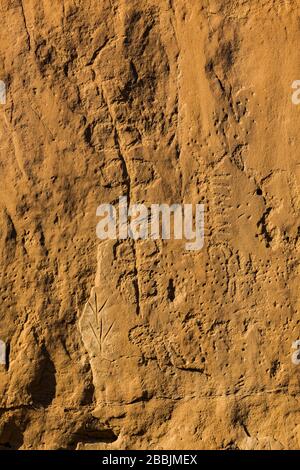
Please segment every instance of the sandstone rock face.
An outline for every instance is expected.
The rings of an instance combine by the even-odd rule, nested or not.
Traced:
[[[300,7],[294,0],[89,0],[1,0],[0,80],[6,85],[6,99],[0,103],[0,207],[1,299],[0,322],[0,447],[6,449],[299,449],[300,445],[300,368],[292,344],[299,339],[299,208],[299,108],[292,100],[292,83],[300,77],[298,44]],[[203,250],[187,251],[183,240],[99,240],[96,236],[96,207],[103,203],[115,204],[122,195],[131,203],[205,204],[205,244]]]

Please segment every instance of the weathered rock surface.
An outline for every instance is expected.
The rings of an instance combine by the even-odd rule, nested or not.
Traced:
[[[5,344],[5,359],[0,366],[0,448],[41,449],[230,449],[296,449],[300,447],[300,367],[292,363],[292,343],[299,339],[299,176],[299,108],[291,102],[291,83],[300,78],[298,42],[300,6],[293,0],[246,1],[242,0],[54,0],[1,0],[0,77],[7,86],[6,104],[0,104],[0,211],[1,295],[0,338]],[[203,203],[205,207],[205,247],[199,251],[185,251],[184,241],[139,240],[99,241],[95,235],[97,205],[115,202],[124,194],[131,203]]]

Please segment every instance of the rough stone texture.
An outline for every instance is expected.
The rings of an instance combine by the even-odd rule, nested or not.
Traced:
[[[300,78],[298,45],[300,6],[293,0],[22,0],[1,0],[0,77],[7,85],[7,103],[0,106],[0,221],[1,284],[0,339],[6,343],[8,364],[0,369],[0,448],[41,449],[233,449],[295,449],[300,447],[300,368],[292,363],[292,343],[299,338],[299,156],[299,108],[291,103],[291,82]],[[205,248],[198,252],[186,252],[183,241],[99,241],[95,234],[97,205],[114,201],[126,194],[132,203],[205,203]]]

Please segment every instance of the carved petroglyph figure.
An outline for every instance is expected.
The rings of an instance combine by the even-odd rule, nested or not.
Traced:
[[[90,298],[86,304],[79,322],[79,327],[85,347],[88,353],[93,374],[93,378],[96,394],[97,406],[116,403],[127,403],[140,398],[143,393],[140,383],[137,365],[138,357],[135,346],[131,344],[128,338],[128,330],[133,327],[136,316],[136,307],[134,295],[127,298],[123,294],[122,289],[118,288],[120,267],[119,262],[114,257],[114,242],[109,241],[102,244],[99,250],[100,265],[105,262],[107,268],[100,269],[99,278],[96,283],[96,287],[92,289]],[[127,267],[129,271],[130,260]],[[128,286],[131,280],[128,279]]]

